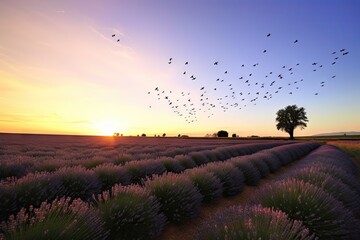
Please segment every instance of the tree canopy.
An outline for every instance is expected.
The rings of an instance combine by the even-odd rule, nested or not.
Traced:
[[[220,130],[219,132],[218,130],[217,137],[228,137],[228,132],[224,130]]]
[[[290,105],[283,109],[280,109],[277,113],[276,122],[277,120],[277,126],[276,124],[277,129],[289,133],[290,137],[290,139],[294,139],[294,129],[297,127],[301,127],[299,128],[303,129],[308,126],[307,125],[308,120],[306,114],[305,110],[303,107],[299,108],[295,105]]]

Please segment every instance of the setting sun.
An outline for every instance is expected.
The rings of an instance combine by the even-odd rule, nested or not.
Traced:
[[[114,132],[120,131],[119,130],[115,122],[108,120],[109,121],[104,121],[96,123],[95,126],[96,129],[99,135],[110,136],[112,136]]]

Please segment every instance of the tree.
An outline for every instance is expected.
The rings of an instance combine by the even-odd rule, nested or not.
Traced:
[[[140,136],[145,137],[146,137],[146,134],[144,133]]]
[[[163,133],[162,137],[165,137],[166,135],[166,133]]]
[[[228,137],[228,132],[223,130],[219,130],[221,131],[218,131],[217,136],[218,137]]]
[[[280,109],[277,113],[276,122],[277,120],[277,126],[276,124],[277,129],[289,133],[290,137],[290,139],[294,139],[294,129],[297,127],[301,127],[299,128],[303,129],[307,126],[306,122],[308,122],[308,121],[305,110],[303,107],[299,108],[295,105],[290,105],[283,109]]]
[[[236,133],[233,133],[232,136],[232,138],[236,138],[237,137]]]

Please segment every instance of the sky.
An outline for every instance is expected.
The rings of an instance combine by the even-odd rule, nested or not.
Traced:
[[[236,0],[117,0],[88,1],[56,0],[0,0],[0,132],[101,135],[110,135],[114,132],[130,135],[146,134],[151,137],[155,134],[202,136],[216,132],[222,129],[240,136],[288,136],[288,134],[277,130],[275,119],[278,110],[294,104],[305,108],[309,121],[306,129],[295,129],[295,137],[329,132],[360,131],[360,33],[360,2],[355,0],[292,0]]]

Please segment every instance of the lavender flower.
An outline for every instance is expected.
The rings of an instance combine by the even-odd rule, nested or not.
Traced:
[[[152,196],[142,187],[133,185],[125,186],[115,185],[111,190],[111,192],[106,191],[99,195],[97,203],[100,211],[101,217],[106,224],[106,226],[110,233],[109,239],[158,239],[165,225],[165,216],[159,213],[160,209],[160,205],[154,196]]]
[[[342,203],[338,201],[333,197],[320,188],[306,182],[294,179],[290,179],[278,182],[259,191],[250,201],[251,203],[260,204],[265,207],[273,208],[285,212],[292,219],[302,221],[305,226],[318,237],[322,239],[357,239],[360,237],[358,227],[360,225],[359,221],[355,219],[350,211],[344,207]]]
[[[0,238],[13,239],[67,239],[105,239],[108,234],[103,228],[104,224],[100,219],[97,211],[96,210],[80,200],[75,200],[71,201],[70,198],[62,198],[49,203],[43,202],[39,208],[29,208],[28,212],[23,208],[16,216],[12,215],[7,222],[2,222],[0,226],[2,234]]]
[[[187,176],[183,175],[178,175],[171,173],[161,176],[156,176],[152,179],[145,182],[145,189],[149,191],[153,195],[157,198],[161,205],[161,212],[167,217],[168,221],[173,222],[182,222],[189,218],[195,217],[199,214],[202,200],[202,197],[198,190]]]
[[[201,168],[197,168],[186,170],[185,173],[191,180],[195,186],[196,186],[203,198],[204,203],[205,202],[209,202],[214,201],[222,197],[223,191],[223,186],[220,180],[212,173],[207,170],[203,167],[199,167]]]
[[[196,239],[201,240],[217,240],[258,239],[271,239],[306,240],[315,239],[314,234],[310,234],[309,230],[302,225],[301,221],[293,220],[289,219],[287,215],[280,211],[269,208],[264,208],[260,206],[248,206],[244,208],[240,206],[233,206],[226,209],[219,211],[216,215],[202,223],[202,224],[197,230],[197,235]]]
[[[221,183],[222,183],[223,189],[223,194],[226,196],[232,196],[237,194],[243,190],[245,184],[244,183],[245,179],[243,173],[233,165],[231,163],[225,162],[220,162],[218,163],[212,163],[205,165],[205,169],[209,171],[219,178]]]

